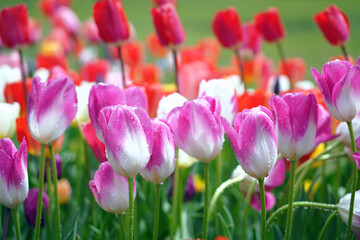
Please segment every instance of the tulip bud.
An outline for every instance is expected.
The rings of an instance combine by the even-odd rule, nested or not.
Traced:
[[[258,13],[255,17],[255,23],[258,30],[263,36],[265,40],[272,43],[273,42],[277,42],[284,38],[286,33],[278,11],[277,8],[271,7],[266,11]]]
[[[360,203],[360,191],[356,191],[358,192],[355,192],[355,199],[353,216],[352,220],[351,229],[357,237],[359,240],[360,238],[360,207],[359,209]],[[345,223],[348,223],[348,219],[350,206],[351,194],[349,193],[344,196],[337,205],[340,216]]]
[[[0,112],[4,114],[0,118],[0,139],[3,138],[7,138],[5,137],[11,138],[14,134],[15,132],[16,120],[19,116],[20,112],[20,105],[16,102],[12,104],[4,103],[0,102]]]
[[[257,30],[256,25],[252,22],[248,22],[250,23],[245,23],[242,27],[242,37],[243,35],[242,44],[240,49],[240,53],[243,59],[252,59],[259,51],[262,45],[263,39],[261,33]]]
[[[29,190],[28,197],[25,199],[24,204],[24,210],[26,219],[28,223],[31,227],[35,227],[36,221],[37,208],[38,194],[39,190],[37,188],[33,188]],[[42,200],[46,210],[48,211],[49,207],[49,198],[45,191],[44,191],[42,196],[44,196]],[[44,223],[44,218],[42,215],[41,220],[41,227],[44,227],[45,221]]]
[[[77,34],[80,28],[81,23],[78,17],[74,11],[70,8],[65,6],[62,6],[56,10],[52,16],[53,24],[54,22],[55,27],[59,27],[63,29],[71,36],[75,37]]]
[[[72,190],[71,186],[68,180],[66,179],[60,179],[58,182],[58,189],[59,203],[60,205],[64,205],[68,203],[69,202],[71,198]]]

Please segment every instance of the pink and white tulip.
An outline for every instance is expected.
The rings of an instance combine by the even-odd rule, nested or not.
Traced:
[[[224,140],[224,132],[221,123],[220,116],[221,108],[220,103],[217,99],[210,97],[205,97],[185,102],[183,106],[173,109],[169,114],[167,119],[174,133],[174,139],[176,146],[185,151],[186,153],[204,163],[208,163],[214,159],[220,152],[222,148]]]
[[[154,145],[152,150],[152,154],[148,163],[144,169],[140,171],[140,174],[147,180],[152,182],[156,184],[160,184],[173,173],[175,166],[175,146],[172,132],[170,126],[164,121],[155,118],[152,120],[154,135]]]
[[[118,105],[101,109],[99,116],[99,123],[102,130],[106,149],[106,154],[109,162],[116,172],[128,178],[133,178],[148,164],[153,146],[153,132],[151,120],[145,110],[141,108],[131,107],[124,105]]]
[[[275,134],[274,125],[272,121],[272,114],[268,109],[262,106],[250,109],[246,109],[236,115],[234,122],[234,129],[231,125],[225,118],[222,118],[222,124],[229,139],[235,154],[241,166],[246,173],[251,176],[258,179],[264,179],[269,173],[274,166],[277,158],[277,139]]]
[[[71,79],[67,77],[58,79],[51,79],[47,82],[41,82],[40,78],[35,77],[32,84],[32,87],[29,93],[27,108],[27,118],[30,132],[33,138],[42,144],[51,144],[63,134],[74,118],[77,112],[77,96],[74,84]]]
[[[358,239],[360,239],[360,208],[357,206],[360,206],[360,190],[359,190],[355,192],[355,199],[353,216],[352,220],[351,229]],[[346,224],[348,221],[349,212],[350,206],[351,194],[349,193],[344,196],[344,197],[340,199],[340,201],[337,206],[338,207],[338,211],[342,219]]]
[[[289,160],[296,161],[311,151],[314,147],[318,121],[318,105],[315,96],[311,94],[307,96],[301,93],[289,93],[282,96],[273,95],[270,101],[270,105],[273,115],[275,125],[275,129],[279,144],[279,152]]]
[[[120,214],[124,214],[129,206],[129,198],[128,179],[115,171],[108,162],[103,162],[98,169],[95,174],[94,179],[89,182],[89,186],[98,204],[106,211],[111,213]],[[136,190],[135,179],[134,180],[134,199],[136,195]]]
[[[0,203],[9,208],[14,209],[18,208],[24,201],[27,197],[29,188],[27,168],[27,149],[25,139],[21,143],[18,151],[10,138],[4,138],[0,140]]]
[[[321,91],[327,107],[330,113],[338,120],[346,122],[351,122],[360,110],[360,66],[356,65],[354,66],[347,61],[335,60],[327,63],[323,66],[322,75],[314,68],[312,68],[312,74]]]
[[[167,96],[163,96],[160,100],[158,105],[157,114],[157,118],[164,120],[166,120],[168,115],[174,108],[183,106],[183,105],[187,100],[185,97],[180,94],[176,92]]]
[[[0,102],[0,113],[4,113],[3,114],[0,118],[0,139],[3,138],[7,138],[5,137],[11,138],[14,134],[15,133],[16,121],[20,114],[20,106],[17,102],[11,103],[13,104],[8,103],[4,103]]]

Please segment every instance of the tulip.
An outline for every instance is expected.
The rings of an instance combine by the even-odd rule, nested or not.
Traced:
[[[129,193],[128,184],[128,179],[115,171],[108,162],[103,162],[98,169],[95,174],[94,179],[89,182],[89,186],[97,202],[101,208],[108,212],[118,214],[124,214],[129,205],[128,197]],[[133,183],[135,190],[133,195],[136,196],[136,190],[135,179]]]
[[[178,15],[175,6],[171,3],[168,3],[161,5],[157,8],[152,8],[151,12],[154,26],[161,44],[165,47],[176,48],[185,41],[186,35]]]
[[[55,160],[57,171],[57,175],[58,179],[60,179],[62,174],[62,160],[60,155],[59,154],[55,154]],[[51,159],[47,159],[46,164],[45,162],[45,170],[47,166],[46,165],[48,163],[50,163],[50,170],[52,167],[50,160]],[[45,172],[44,181],[48,180],[47,179],[47,172]],[[51,179],[53,179],[53,175],[51,172]]]
[[[351,229],[359,240],[360,238],[360,211],[359,207],[360,203],[360,192],[358,189],[355,194],[355,203],[354,205],[358,207],[354,207],[353,218],[351,224]],[[337,206],[339,214],[343,221],[347,223],[349,214],[350,204],[351,194],[346,194],[342,199],[341,197],[340,201]]]
[[[76,87],[77,96],[78,100],[78,110],[75,118],[78,123],[81,123],[86,122],[90,120],[89,115],[88,108],[88,104],[90,92],[93,85],[93,84],[85,82],[82,82],[81,85]]]
[[[63,6],[70,6],[72,0],[40,0],[39,3],[39,7],[40,9],[45,15],[50,16],[59,8]]]
[[[58,185],[59,203],[60,205],[64,205],[68,203],[69,203],[70,199],[71,199],[72,189],[70,184],[68,180],[63,178],[58,181]]]
[[[324,99],[327,108],[332,115],[338,120],[346,122],[351,122],[356,116],[360,109],[360,66],[353,66],[347,61],[336,60],[327,63],[323,66],[322,75],[314,68],[312,68],[312,75],[320,89]]]
[[[4,102],[5,100],[5,95],[4,90],[5,92],[5,86],[8,84],[19,82],[21,79],[21,73],[20,69],[16,67],[12,67],[6,64],[2,65],[0,62],[0,102]]]
[[[24,139],[21,143],[18,151],[10,138],[4,138],[0,140],[0,164],[1,168],[0,177],[0,203],[7,207],[12,209],[16,209],[23,203],[27,196],[29,188],[27,168],[27,159],[26,142]]]
[[[28,197],[25,199],[24,204],[24,210],[26,219],[28,223],[31,227],[35,227],[36,217],[37,206],[38,192],[39,191],[37,188],[33,188],[29,190]],[[49,198],[46,192],[43,192],[42,200],[46,210],[48,211],[49,207]],[[41,227],[44,227],[45,222],[43,216],[41,222]]]
[[[345,13],[341,11],[338,7],[334,5],[330,5],[323,11],[318,13],[313,17],[316,23],[329,43],[335,46],[343,46],[349,37],[350,27],[348,18]]]
[[[102,42],[100,37],[98,28],[93,18],[92,18],[88,20],[83,24],[83,30],[86,37],[89,42],[94,44]]]
[[[351,147],[352,145],[349,131],[346,122],[340,122],[336,129],[336,134],[339,135],[338,140],[340,140],[345,147]],[[359,136],[360,138],[360,114],[358,113],[354,119],[352,121],[353,130],[354,134],[354,138],[357,139]]]
[[[212,25],[212,29],[215,34],[222,45],[226,48],[237,48],[240,46],[242,39],[242,31],[241,22],[238,15],[237,11],[234,7],[230,7],[223,11],[218,11],[215,15],[213,19]]]
[[[20,112],[20,105],[16,102],[12,104],[4,103],[0,102],[0,112],[5,114],[0,118],[0,139],[2,138],[6,138],[6,137],[10,138],[14,135],[15,131],[15,126],[16,120],[19,116]]]
[[[315,146],[317,146],[321,143],[329,141],[339,136],[337,135],[332,135],[331,120],[331,116],[329,112],[320,104],[318,104],[318,118],[316,135],[315,140]]]
[[[42,35],[42,31],[41,26],[35,19],[31,18],[29,18],[29,43],[30,45],[35,44],[40,41]]]
[[[84,136],[97,160],[101,163],[107,161],[107,159],[105,151],[105,144],[100,141],[99,141],[97,137],[94,129],[91,123],[87,123],[82,125],[81,126]]]
[[[160,41],[156,34],[154,32],[146,37],[146,45],[147,49],[150,53],[152,55],[157,58],[164,58],[168,52],[168,50],[162,46]]]
[[[108,61],[104,59],[98,59],[87,62],[82,68],[81,71],[81,78],[86,81],[91,82],[104,82],[105,79],[108,72],[110,71],[111,67],[111,63]]]
[[[103,0],[95,3],[93,9],[93,16],[99,31],[99,34],[103,41],[107,43],[111,43],[120,44],[125,41],[129,38],[129,24],[121,1],[117,0]]]
[[[168,115],[174,108],[183,106],[183,104],[188,100],[180,94],[175,92],[167,96],[163,96],[160,100],[158,105],[157,114],[157,118],[164,120],[166,120],[168,116]]]
[[[266,11],[258,13],[255,17],[255,23],[258,30],[263,36],[266,41],[273,43],[273,42],[277,42],[284,38],[286,33],[278,11],[276,8],[272,7]]]
[[[281,61],[278,63],[279,73],[285,75],[289,74],[289,77],[293,83],[295,83],[299,81],[304,80],[306,72],[306,68],[305,61],[301,58],[287,58],[285,62]]]
[[[257,29],[255,23],[251,22],[247,23],[245,23],[242,27],[242,37],[243,35],[242,42],[243,42],[240,49],[240,55],[245,59],[252,59],[259,51],[262,45],[263,38],[261,34]]]
[[[28,113],[27,115],[29,127],[32,137],[42,144],[50,145],[63,134],[74,118],[77,112],[77,97],[74,83],[69,78],[57,79],[58,80],[52,79],[47,82],[41,82],[39,77],[35,77],[33,81],[33,85],[30,91],[28,101]]]
[[[0,36],[4,44],[9,48],[20,48],[29,43],[29,33],[28,14],[27,7],[24,3],[10,7],[6,7],[0,11]]]
[[[70,8],[65,6],[62,6],[56,10],[52,16],[52,20],[55,26],[55,27],[59,27],[64,29],[70,36],[76,37],[77,34],[80,28],[81,23],[75,12]]]

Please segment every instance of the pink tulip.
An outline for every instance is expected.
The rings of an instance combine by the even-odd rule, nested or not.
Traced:
[[[98,28],[93,18],[92,18],[88,20],[83,24],[83,30],[85,35],[87,39],[90,43],[94,43],[94,44],[102,42],[100,37]]]
[[[29,188],[27,168],[27,151],[26,142],[24,139],[21,143],[18,151],[10,138],[4,138],[0,140],[0,203],[9,208],[14,209],[18,208],[24,201],[27,197]]]
[[[132,106],[137,107],[146,108],[146,98],[143,92],[137,87],[133,87],[123,90],[116,86],[111,84],[100,84],[98,85],[94,85],[91,89],[89,97],[89,105],[88,103],[89,111],[89,116],[94,129],[98,138],[101,142],[105,142],[104,141],[101,128],[98,120],[99,114],[102,108],[110,106],[114,106],[120,104]]]
[[[98,204],[106,211],[111,213],[120,214],[124,214],[129,206],[129,197],[128,180],[126,177],[122,176],[115,171],[108,162],[103,162],[98,169],[95,174],[94,179],[89,182],[89,186]],[[134,199],[136,195],[136,190],[135,179],[134,180]]]
[[[243,40],[240,50],[241,54],[245,57],[245,56],[249,56],[251,60],[251,58],[258,53],[261,48],[263,40],[263,38],[261,34],[257,29],[255,23],[251,22],[247,23],[245,23],[242,27],[242,32]]]
[[[273,125],[271,112],[266,108],[262,106],[250,109],[246,109],[236,115],[234,122],[235,130],[225,118],[222,118],[222,124],[229,139],[235,154],[241,166],[248,175],[258,179],[264,179],[269,173],[274,166],[277,158],[277,139]]]
[[[47,82],[41,82],[40,78],[35,77],[32,84],[32,87],[29,93],[27,108],[27,118],[30,132],[33,138],[42,144],[51,144],[63,134],[74,118],[77,112],[77,98],[75,86],[71,79],[67,77],[56,79],[51,79]]]
[[[341,121],[347,122],[351,122],[352,120],[360,110],[360,66],[357,65],[353,66],[348,61],[335,60],[327,63],[323,66],[322,75],[314,68],[312,68],[312,74],[321,91],[326,105],[330,113],[336,118]]]
[[[317,130],[315,140],[315,146],[319,145],[321,143],[329,141],[337,137],[338,137],[338,135],[334,135],[332,134],[331,121],[331,116],[329,112],[320,104],[318,104],[318,115]]]
[[[99,141],[97,137],[94,129],[91,123],[90,122],[86,124],[84,124],[81,126],[84,136],[96,158],[99,162],[103,162],[107,161],[107,159],[105,151],[105,144],[100,141]]]
[[[74,11],[70,8],[66,6],[62,6],[55,11],[52,16],[52,20],[55,26],[61,28],[63,28],[66,32],[72,36],[76,36],[81,26],[81,23],[78,17]]]
[[[174,139],[176,146],[177,146],[191,156],[204,163],[208,163],[214,159],[219,153],[221,151],[224,140],[224,133],[221,125],[220,114],[221,110],[220,103],[217,99],[210,97],[205,97],[185,102],[183,106],[173,109],[169,114],[167,119],[174,133]]]
[[[173,173],[175,166],[175,146],[172,132],[170,126],[164,121],[163,121],[156,118],[152,120],[154,135],[154,145],[152,150],[152,154],[148,163],[144,169],[140,172],[143,177],[147,180],[152,182],[156,184],[160,184]]]
[[[101,110],[98,118],[103,134],[107,157],[110,164],[118,173],[128,178],[133,178],[148,164],[153,146],[153,132],[151,120],[145,110],[141,108],[131,107],[124,105],[116,105],[118,106],[106,107]]]
[[[311,151],[314,147],[318,121],[318,107],[315,96],[311,94],[307,96],[301,93],[289,93],[282,96],[273,95],[273,96],[270,100],[270,105],[273,115],[277,137],[279,142],[279,152],[289,160],[297,160]]]

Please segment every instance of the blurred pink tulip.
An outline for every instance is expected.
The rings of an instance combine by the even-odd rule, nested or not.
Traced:
[[[62,28],[68,32],[68,34],[74,37],[77,35],[79,30],[80,30],[81,24],[81,23],[78,17],[74,11],[70,8],[66,6],[62,6],[55,11],[52,16],[52,20],[55,26],[61,28]]]
[[[247,59],[251,58],[250,59],[258,53],[262,46],[263,38],[261,34],[257,29],[255,24],[253,22],[249,22],[242,25],[242,37],[243,35],[242,44],[240,50],[241,55]]]

